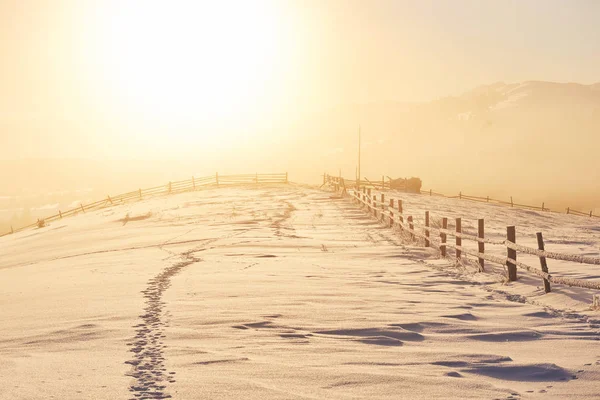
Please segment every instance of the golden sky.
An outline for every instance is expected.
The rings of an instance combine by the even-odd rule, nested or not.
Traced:
[[[51,156],[63,157],[153,157],[167,153],[178,157],[182,147],[200,146],[218,150],[227,146],[245,146],[255,140],[277,140],[277,127],[311,113],[345,104],[393,101],[424,101],[462,92],[479,85],[502,81],[515,82],[531,79],[590,83],[599,80],[600,54],[597,50],[600,34],[594,17],[600,14],[599,1],[512,1],[506,0],[370,1],[352,0],[178,1],[4,0],[0,2],[0,144],[3,150],[0,158]]]

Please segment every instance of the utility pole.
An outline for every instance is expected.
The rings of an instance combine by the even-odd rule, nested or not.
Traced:
[[[357,185],[357,189],[360,190],[361,172],[361,127],[359,123],[358,142],[358,168]]]

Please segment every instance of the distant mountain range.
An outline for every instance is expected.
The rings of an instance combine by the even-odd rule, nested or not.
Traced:
[[[421,176],[425,187],[444,192],[456,193],[460,190],[483,195],[511,196],[529,201],[546,201],[557,206],[578,201],[583,208],[600,206],[600,101],[600,83],[589,85],[532,81],[512,84],[497,83],[476,88],[461,95],[423,103],[376,103],[338,107],[309,117],[295,124],[291,129],[306,133],[293,141],[297,155],[309,151],[319,155],[319,168],[335,173],[341,168],[344,176],[354,178],[358,149],[357,140],[359,123],[362,131],[362,176],[377,177],[382,173],[392,176]]]

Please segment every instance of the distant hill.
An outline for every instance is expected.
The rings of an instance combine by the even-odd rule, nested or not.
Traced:
[[[290,128],[306,134],[293,142],[296,154],[302,154],[301,149],[319,154],[319,168],[335,173],[340,167],[345,177],[355,177],[358,125],[362,125],[362,175],[373,176],[383,173],[395,176],[421,176],[426,188],[456,192],[460,190],[500,196],[516,196],[529,201],[547,201],[556,206],[577,203],[582,207],[600,207],[600,162],[597,155],[600,148],[600,83],[591,85],[530,81],[516,84],[497,83],[476,88],[459,96],[443,98],[425,103],[380,103],[340,107],[308,117]]]

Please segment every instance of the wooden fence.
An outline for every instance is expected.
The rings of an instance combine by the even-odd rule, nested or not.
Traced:
[[[343,178],[327,176],[327,181],[336,191],[340,191],[344,195],[348,195],[358,204],[379,220],[383,222],[391,228],[397,228],[413,240],[418,239],[427,247],[437,248],[443,258],[449,258],[447,248],[454,249],[454,257],[458,263],[464,255],[476,259],[480,272],[485,271],[485,261],[505,266],[507,270],[507,281],[517,281],[517,269],[521,268],[541,278],[546,293],[551,291],[551,283],[596,290],[600,290],[600,282],[580,279],[575,279],[550,275],[548,268],[547,259],[567,261],[595,265],[600,265],[600,258],[551,252],[545,250],[542,232],[537,233],[538,249],[519,245],[516,241],[516,230],[514,226],[508,226],[505,240],[500,241],[485,238],[485,219],[478,219],[478,235],[470,235],[462,232],[462,219],[457,217],[454,231],[448,230],[448,218],[441,218],[440,227],[434,227],[431,223],[431,216],[429,211],[425,212],[423,225],[415,223],[412,215],[405,216],[402,200],[390,198],[386,204],[384,192],[380,194],[380,201],[376,195],[371,193],[371,189],[363,186],[361,190],[346,187]],[[538,257],[540,262],[540,268],[529,266],[518,260],[518,252]],[[485,244],[503,246],[506,252],[506,256],[496,256],[485,252]],[[478,242],[477,251],[466,248],[462,243],[463,239]],[[598,302],[598,295],[594,295],[594,305]],[[448,240],[449,235],[454,238],[454,242]]]
[[[58,220],[67,217],[99,209],[116,204],[120,204],[131,201],[162,195],[187,192],[210,186],[217,187],[224,185],[243,184],[286,183],[288,183],[288,172],[284,173],[264,174],[222,175],[217,174],[198,178],[193,177],[187,180],[173,181],[166,184],[150,188],[140,189],[114,196],[109,195],[104,199],[86,205],[82,204],[72,209],[63,212],[59,210],[57,214],[41,219],[29,225],[15,229],[11,229],[11,231],[1,235],[0,237],[31,228],[38,227],[43,227],[46,223]]]
[[[483,197],[464,194],[460,191],[458,195],[447,195],[429,190],[421,190],[420,193],[424,195],[437,196],[448,198],[466,200],[496,204],[518,208],[550,212],[562,213],[564,212],[547,208],[545,202],[542,202],[541,206],[520,204],[513,201],[513,196],[510,197],[510,201],[491,198],[489,196]],[[323,178],[324,183],[333,178],[339,182],[342,182],[350,188],[356,188],[369,187],[381,190],[390,190],[390,179],[386,181],[384,176],[379,180],[373,180],[365,179],[359,181],[355,179],[347,179],[340,177],[334,177],[324,173]],[[600,215],[593,214],[593,210],[586,212],[578,211],[569,207],[565,209],[567,214],[596,218],[600,218]],[[408,191],[406,187],[395,187],[393,190]]]

